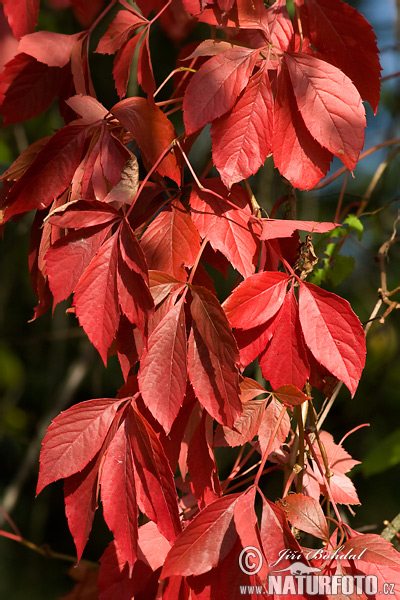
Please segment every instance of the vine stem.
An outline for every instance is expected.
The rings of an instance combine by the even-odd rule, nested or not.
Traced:
[[[283,405],[272,433],[266,449],[262,458],[261,463],[255,478],[254,482],[254,486],[257,487],[266,462],[270,453],[271,453],[272,444],[275,438],[282,421],[285,415],[287,410]]]

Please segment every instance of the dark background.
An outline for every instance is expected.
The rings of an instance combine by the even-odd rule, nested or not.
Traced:
[[[0,465],[0,505],[6,507],[25,538],[39,545],[47,544],[55,551],[74,557],[75,549],[65,520],[61,482],[51,485],[35,500],[35,490],[38,468],[38,443],[52,418],[73,403],[97,397],[114,397],[123,380],[116,362],[112,357],[107,370],[84,336],[74,317],[64,313],[70,302],[61,303],[54,312],[30,323],[36,301],[30,287],[27,262],[30,224],[33,217],[29,215],[18,221],[8,224],[0,248]],[[353,469],[352,476],[362,503],[353,516],[344,508],[351,526],[366,532],[380,533],[385,519],[393,519],[400,510],[399,492],[400,458],[400,313],[395,310],[383,324],[373,323],[367,338],[367,364],[355,397],[351,399],[348,391],[343,388],[326,421],[326,427],[337,443],[349,430],[363,423],[370,423],[370,427],[361,429],[347,439],[344,446],[354,458],[365,463]],[[337,288],[325,280],[322,285],[349,300],[362,322],[367,321],[376,303],[381,277],[375,257],[381,244],[390,237],[399,207],[399,183],[400,157],[398,153],[390,161],[375,189],[366,210],[371,213],[360,217],[364,230],[361,241],[353,231],[346,238],[340,254],[355,257],[355,269]],[[67,561],[46,558],[12,541],[0,537],[0,600],[51,600],[69,591],[72,586]],[[393,1],[350,2],[371,22],[378,37],[384,76],[399,71],[399,16]],[[63,126],[56,104],[45,114],[24,124],[7,127],[0,134],[0,170],[4,171],[25,146]],[[375,118],[367,105],[368,126],[365,149],[386,140],[399,137],[399,77],[383,84],[381,105]],[[306,220],[333,220],[343,177],[321,190],[298,195],[298,218]],[[380,163],[386,159],[393,147],[389,146],[361,162],[347,185],[343,206],[359,202]],[[177,49],[157,23],[151,32],[151,49],[156,80],[159,84],[174,67]],[[268,212],[285,190],[268,159],[266,165],[251,182],[258,201]],[[98,99],[109,108],[118,100],[113,87],[111,72],[112,58],[94,55],[90,61]],[[73,33],[82,29],[69,11],[55,12],[44,6],[41,11],[39,28],[65,33]],[[84,557],[97,561],[111,537],[102,520],[100,507]],[[399,247],[391,247],[388,269],[389,289],[400,284]],[[197,168],[207,161],[208,137],[206,133],[197,142]],[[274,501],[282,492],[280,478],[272,478],[264,485],[269,497]],[[190,35],[192,40],[208,37],[207,26],[201,26]],[[221,297],[227,292],[227,282],[218,281]],[[130,95],[138,95],[136,81],[130,81]],[[221,452],[222,467],[232,459]],[[104,22],[96,31],[97,39],[107,26]],[[342,165],[334,161],[331,174]],[[180,133],[183,125],[177,120],[175,124]],[[319,250],[323,254],[324,244],[322,239]],[[11,530],[3,523],[0,528]],[[318,247],[318,236],[313,238]]]

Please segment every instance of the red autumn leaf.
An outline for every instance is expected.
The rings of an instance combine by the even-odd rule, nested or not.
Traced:
[[[237,287],[223,304],[224,309],[230,322],[233,327],[250,329],[256,327],[265,323],[278,312],[284,301],[289,277],[285,274],[278,272],[260,272],[247,278]]]
[[[31,56],[40,62],[52,67],[64,67],[70,60],[73,47],[77,41],[80,34],[68,35],[46,31],[39,31],[24,36],[20,41],[18,48],[18,52]]]
[[[142,357],[139,373],[139,386],[144,402],[154,417],[163,427],[168,434],[183,402],[186,390],[187,372],[187,346],[184,307],[183,301],[179,301],[166,315],[149,337],[147,350]]]
[[[284,51],[292,51],[294,44],[294,32],[292,23],[286,7],[286,0],[276,0],[273,5],[268,8],[262,22],[267,24],[267,28],[270,40],[274,46]]]
[[[138,60],[138,72],[137,70],[138,81],[144,92],[151,98],[156,88],[150,54],[149,41],[149,32],[147,30],[140,48]]]
[[[267,499],[263,495],[263,506],[260,532],[265,556],[271,569],[278,570],[289,566],[294,562],[287,558],[287,550],[291,550],[296,555],[296,559],[306,563],[306,559],[302,559],[302,552],[298,542],[293,535],[284,513],[281,508]],[[282,556],[282,551],[285,551]]]
[[[150,164],[154,164],[173,141],[177,137],[173,125],[165,115],[158,107],[150,105],[144,98],[128,98],[116,104],[111,110],[112,113],[128,131],[129,130],[139,145],[146,159]],[[176,155],[171,150],[162,161],[157,169],[161,175],[170,177],[179,185],[181,180],[180,169]]]
[[[70,107],[88,123],[96,123],[96,122],[104,119],[108,113],[107,109],[97,100],[93,97],[78,94],[69,98],[66,102]]]
[[[161,574],[161,578],[177,575],[185,576],[205,573],[217,565],[228,553],[235,543],[237,536],[233,523],[234,507],[241,494],[233,494],[218,499],[204,508],[187,526],[175,541],[168,554]]]
[[[283,303],[275,318],[272,339],[260,357],[260,366],[264,377],[270,382],[273,389],[289,384],[295,386],[301,390],[310,374],[310,367],[308,362],[299,319],[297,303],[292,286],[286,295]]]
[[[353,396],[356,390],[365,362],[365,336],[360,322],[347,301],[312,284],[302,283],[299,294],[299,316],[305,342],[318,362],[322,365],[347,386]]]
[[[350,78],[359,91],[362,98],[369,102],[375,113],[379,102],[380,76],[381,71],[375,35],[370,24],[357,10],[345,2],[333,0],[311,0],[306,3],[301,3],[300,10],[304,10],[307,16],[309,32],[312,43],[325,60],[332,62]],[[361,59],[358,51],[359,47],[363,49]]]
[[[223,446],[228,445],[232,447],[241,446],[250,441],[257,435],[261,422],[266,403],[266,399],[258,399],[245,402],[243,405],[242,413],[238,420],[235,421],[233,430],[227,427],[217,428],[216,433],[215,445],[219,445]]]
[[[229,188],[235,183],[247,178],[256,172],[265,161],[272,148],[273,110],[273,95],[266,68],[259,70],[250,80],[244,91],[230,112],[214,121],[211,129],[213,148],[213,161],[221,176],[223,183]]]
[[[183,284],[179,282],[174,278],[166,273],[160,271],[154,270],[149,270],[149,285],[150,291],[152,295],[154,303],[156,306],[161,303],[164,299],[168,297],[170,293],[174,290],[181,289],[183,288]]]
[[[270,219],[261,219],[262,227],[262,232],[260,236],[261,240],[266,240],[290,237],[296,230],[307,231],[313,233],[325,233],[334,229],[338,224],[326,222],[305,221]]]
[[[146,24],[147,22],[144,18],[140,18],[139,15],[133,13],[127,10],[120,10],[109,25],[108,29],[100,40],[96,49],[96,53],[109,54],[114,54],[127,42],[131,32],[136,30],[139,27]]]
[[[294,406],[301,404],[309,399],[311,399],[295,386],[291,384],[287,384],[289,385],[284,385],[278,388],[274,391],[274,395],[282,402],[289,405]]]
[[[268,447],[273,432],[283,407],[281,403],[274,398],[272,398],[263,413],[261,423],[258,432],[259,441],[262,455],[264,454]],[[290,419],[286,411],[270,447],[270,454],[279,448],[280,448],[287,438],[290,430]]]
[[[273,318],[262,325],[249,329],[234,329],[234,335],[238,345],[240,356],[240,365],[244,367],[248,365],[260,355],[266,348],[272,337],[275,322]]]
[[[391,543],[380,536],[375,534],[360,534],[350,538],[345,542],[341,551],[345,554],[350,551],[357,556],[359,560],[397,569],[400,569],[400,558],[399,554],[394,548]]]
[[[335,443],[332,435],[325,431],[320,431],[319,436],[323,446],[330,470],[336,473],[346,473],[352,469],[355,465],[360,464],[360,461],[354,460],[344,448]],[[322,464],[323,460],[319,446],[317,442],[313,444],[315,453]]]
[[[140,510],[156,523],[160,532],[168,541],[172,542],[181,530],[176,493],[173,476],[169,463],[162,446],[156,434],[144,417],[135,410],[130,410],[128,417],[128,425],[129,437],[133,453],[138,506]]]
[[[252,554],[247,558],[253,558],[253,561],[250,560],[250,571],[252,566],[256,568],[260,567],[257,575],[261,581],[265,581],[268,574],[268,567],[264,558],[262,546],[260,540],[257,516],[254,509],[255,497],[255,488],[251,488],[247,493],[242,494],[235,504],[234,511],[234,520],[237,533],[244,549],[251,548]],[[258,553],[254,553],[254,549],[258,550]]]
[[[298,108],[308,130],[318,143],[341,159],[344,164],[352,171],[355,167],[364,143],[364,129],[366,125],[365,114],[360,95],[351,80],[341,71],[332,65],[313,56],[303,53],[292,54],[286,53],[285,59]]]
[[[221,494],[221,489],[218,477],[218,471],[217,466],[212,448],[213,444],[213,421],[207,413],[203,411],[202,418],[192,436],[188,450],[187,463],[191,481],[191,486],[195,495],[200,510],[218,498]]]
[[[242,407],[238,393],[239,389],[238,372],[233,363],[228,365],[220,361],[216,355],[209,350],[194,323],[189,338],[188,363],[189,378],[198,399],[207,412],[221,424],[231,427],[241,414]]]
[[[224,365],[233,366],[238,362],[239,357],[236,342],[225,314],[219,302],[215,296],[204,287],[192,286],[191,288],[193,299],[190,308],[193,320],[200,335],[203,341],[211,353],[215,354],[219,361]]]
[[[26,212],[33,209],[44,209],[69,186],[81,159],[86,136],[85,130],[79,126],[69,126],[60,130],[55,134],[38,154],[30,166],[12,188],[7,198],[8,207],[5,212],[4,221],[14,215]]]
[[[279,502],[286,516],[293,526],[314,536],[327,541],[329,540],[329,528],[324,514],[318,501],[313,498],[298,493],[286,496]]]
[[[72,202],[62,206],[58,209],[53,210],[48,218],[51,224],[66,229],[82,229],[88,227],[92,227],[110,224],[115,221],[121,219],[120,213],[112,207],[102,202],[92,201],[83,201]]]
[[[25,35],[34,31],[38,21],[39,8],[40,0],[24,0],[17,2],[10,0],[2,0],[3,9],[13,33],[16,38],[20,38]]]
[[[251,214],[248,196],[239,185],[234,185],[229,193],[218,179],[203,180],[205,187],[220,195],[221,199],[206,191],[193,188],[190,200],[193,221],[201,235],[209,240],[213,249],[221,252],[242,275],[246,277],[254,273],[257,253],[259,248],[259,242],[257,238],[257,225],[250,224]]]
[[[47,109],[58,94],[63,80],[63,72],[60,68],[48,66],[21,52],[9,61],[0,77],[0,86],[1,112],[5,125],[24,121],[39,115]],[[26,102],[28,96],[30,101]]]
[[[50,247],[45,256],[45,272],[48,277],[50,288],[54,298],[54,306],[65,299],[74,291],[79,279],[99,250],[110,230],[111,225],[105,228],[101,226],[71,232],[57,241]]]
[[[257,54],[254,50],[242,47],[234,47],[211,58],[193,75],[185,92],[183,105],[185,129],[188,136],[208,123],[225,114],[234,106],[236,99],[247,84],[256,62]]]
[[[187,277],[185,267],[192,267],[196,259],[200,246],[201,239],[189,214],[179,201],[174,201],[157,215],[141,237],[140,244],[146,256],[149,268],[167,273],[179,280],[185,281]]]
[[[39,476],[36,493],[39,494],[44,487],[61,478],[66,478],[83,469],[93,458],[100,449],[112,423],[115,415],[123,400],[119,399],[96,399],[80,403],[71,407],[66,411],[57,416],[49,427],[43,442],[40,457],[40,465]]]
[[[113,69],[113,75],[117,92],[120,98],[126,97],[127,90],[131,69],[133,59],[138,45],[143,36],[143,32],[140,32],[128,41],[117,53],[114,60]]]
[[[281,68],[277,80],[277,92],[274,105],[274,126],[272,146],[275,167],[279,169],[280,173],[290,181],[294,187],[301,189],[311,189],[327,174],[332,157],[331,152],[321,146],[311,134],[306,126],[298,108],[287,69]]]
[[[107,352],[115,336],[119,321],[119,314],[117,284],[117,258],[118,236],[114,233],[102,246],[81,277],[75,289],[74,300],[75,311],[80,323],[92,343],[99,352],[105,365],[107,362]]]
[[[101,472],[101,498],[103,509],[104,520],[111,531],[122,555],[129,564],[133,565],[137,556],[138,532],[138,514],[132,452],[128,437],[126,421],[119,427],[108,448]]]
[[[68,526],[75,543],[77,554],[77,560],[79,561],[87,542],[92,526],[94,515],[97,508],[97,500],[99,484],[98,477],[102,457],[100,452],[83,470],[67,478],[64,483],[65,511],[68,522]]]

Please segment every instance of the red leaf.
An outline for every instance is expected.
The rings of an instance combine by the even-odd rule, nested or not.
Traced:
[[[191,195],[190,202],[192,209],[192,219],[202,237],[207,237],[213,249],[221,252],[244,277],[254,274],[256,259],[259,249],[259,242],[256,235],[253,231],[254,226],[249,224],[251,213],[248,196],[239,185],[234,185],[229,193],[219,179],[208,179],[203,182],[205,186],[224,198],[220,199],[204,190],[193,189]]]
[[[260,272],[247,278],[237,287],[223,304],[223,307],[232,326],[238,328],[249,329],[263,324],[276,314],[284,302],[286,290],[289,279],[288,275],[278,272]]]
[[[272,141],[273,96],[266,68],[259,70],[250,80],[244,91],[231,111],[214,122],[211,130],[213,146],[213,161],[221,176],[223,183],[229,188],[235,183],[244,179],[257,172],[271,151]]]
[[[264,454],[269,444],[271,436],[283,407],[281,403],[274,398],[272,398],[263,414],[261,424],[258,433],[260,446],[262,455]],[[273,453],[276,449],[280,448],[287,438],[290,430],[290,419],[286,411],[286,413],[283,418],[270,448],[270,454]]]
[[[122,556],[131,566],[135,562],[137,554],[138,530],[138,513],[131,446],[127,434],[126,421],[118,430],[108,448],[102,468],[100,484],[101,484],[101,497],[104,519],[113,534]]]
[[[110,24],[106,33],[102,37],[99,42],[95,52],[106,54],[114,54],[126,43],[131,32],[135,30],[142,25],[144,25],[148,22],[143,18],[141,18],[137,15],[127,10],[120,10]]]
[[[24,53],[31,56],[40,62],[52,67],[63,67],[70,62],[72,49],[77,41],[80,34],[67,35],[48,31],[40,31],[26,35],[21,39],[18,48],[18,53]]]
[[[329,542],[329,528],[324,514],[318,501],[313,498],[305,496],[302,494],[291,494],[284,497],[280,502],[282,509],[293,526],[314,536]]]
[[[132,62],[139,42],[142,38],[143,32],[140,32],[127,42],[118,52],[115,57],[113,67],[113,75],[117,92],[120,98],[123,98],[126,94],[131,71]]]
[[[260,366],[264,377],[270,382],[273,389],[289,384],[295,386],[301,390],[310,374],[310,368],[307,357],[299,320],[297,303],[292,286],[287,294],[279,311],[274,320],[275,325],[271,341],[260,357]]]
[[[119,312],[117,288],[117,255],[118,237],[115,233],[102,246],[81,277],[75,289],[74,304],[77,316],[81,325],[92,343],[99,352],[105,365],[107,364],[107,352],[114,338],[119,322]]]
[[[215,296],[204,287],[192,286],[191,290],[193,298],[190,308],[193,319],[197,329],[209,351],[215,355],[222,364],[229,366],[233,366],[239,361],[239,356],[236,342],[225,314],[219,302]]]
[[[264,351],[272,337],[275,322],[274,317],[262,325],[249,329],[234,329],[234,335],[238,345],[240,354],[240,365],[244,367],[248,365],[260,355]]]
[[[154,164],[159,158],[163,152],[173,141],[176,137],[176,133],[172,124],[162,111],[158,107],[150,105],[144,98],[128,98],[116,104],[111,110],[114,115],[126,129],[130,131],[140,147],[146,159],[150,164]],[[163,176],[167,176],[173,179],[179,186],[181,181],[180,169],[176,155],[171,150],[162,161],[157,170]]]
[[[286,54],[285,58],[298,107],[305,124],[312,136],[325,148],[340,158],[345,165],[351,170],[355,168],[359,155],[364,143],[365,113],[359,93],[349,78],[341,71],[332,65],[313,56],[302,53]]]
[[[183,532],[179,535],[168,554],[161,574],[161,578],[177,575],[185,576],[192,575],[199,575],[210,570],[223,560],[235,543],[237,536],[233,523],[234,507],[241,494],[233,494],[218,499],[204,508],[187,526]]]
[[[242,413],[238,420],[235,421],[233,430],[227,427],[222,427],[221,435],[218,438],[218,428],[216,434],[215,445],[228,445],[232,447],[240,445],[242,446],[253,439],[258,433],[266,403],[266,399],[250,400],[244,402],[242,394],[241,395],[241,399],[243,403],[243,408]],[[257,390],[259,395],[260,391],[261,390]]]
[[[193,76],[185,92],[183,104],[184,119],[186,134],[189,135],[229,111],[234,105],[237,97],[246,86],[254,68],[257,57],[257,51],[242,47],[234,47],[209,59]]]
[[[56,67],[50,67],[25,54],[18,54],[7,63],[1,76],[0,85],[1,111],[5,125],[24,121],[39,115],[47,109],[58,94],[63,80],[63,71]],[[30,101],[26,102],[28,96]]]
[[[264,559],[262,547],[259,540],[259,532],[257,518],[254,507],[255,497],[255,488],[251,488],[247,493],[242,494],[236,503],[234,509],[234,516],[235,526],[243,547],[245,549],[249,547],[257,549],[259,554],[256,557],[253,550],[253,556],[254,560],[250,562],[250,569],[261,567],[258,572],[258,576],[261,581],[265,581],[268,574],[268,568]]]
[[[19,38],[35,30],[38,20],[39,6],[40,0],[20,0],[16,2],[13,0],[2,0],[4,12],[15,37]]]
[[[198,400],[211,416],[221,424],[232,428],[234,422],[239,418],[242,408],[238,393],[238,371],[233,365],[227,365],[221,362],[207,347],[195,325],[193,325],[189,338],[188,367],[190,380]]]
[[[145,254],[150,268],[156,270],[165,272],[179,280],[185,281],[187,277],[185,267],[192,267],[196,259],[200,246],[201,240],[189,214],[178,201],[174,201],[160,213],[159,213],[143,234],[140,241],[141,246]]]
[[[75,544],[77,552],[77,560],[79,561],[87,542],[92,526],[94,515],[97,508],[97,500],[99,483],[98,478],[100,465],[102,460],[102,453],[100,453],[81,471],[67,478],[64,483],[65,509],[69,528]]]
[[[121,219],[120,213],[115,209],[102,202],[81,200],[76,202],[71,202],[50,213],[49,218],[51,224],[63,228],[82,229],[88,227],[94,227],[100,225],[105,225]]]
[[[345,542],[341,550],[341,553],[345,554],[350,551],[357,556],[360,560],[396,569],[400,569],[400,555],[394,548],[391,543],[380,536],[375,534],[363,534],[352,537]]]
[[[263,497],[263,507],[260,533],[264,552],[270,567],[275,567],[279,564],[279,569],[289,566],[293,563],[284,555],[279,554],[283,550],[290,550],[296,554],[296,558],[300,561],[301,553],[301,549],[297,541],[293,535],[283,512],[280,507]]]
[[[181,530],[176,494],[173,476],[169,463],[162,446],[154,431],[144,417],[133,409],[128,415],[129,437],[133,452],[135,471],[135,480],[137,492],[137,499],[140,510],[156,523],[160,532],[168,541],[172,542]]]
[[[69,126],[58,131],[38,154],[28,169],[12,188],[7,199],[8,207],[5,212],[4,221],[14,215],[26,212],[33,209],[42,209],[46,207],[68,187],[80,162],[87,132],[80,126]]]
[[[161,567],[171,547],[171,545],[163,535],[159,531],[154,523],[150,521],[140,527],[138,533],[138,559],[149,565],[154,572],[160,567]]]
[[[145,93],[151,98],[156,88],[153,71],[150,54],[149,43],[149,34],[147,30],[140,48],[138,60],[138,72],[137,70],[138,81],[142,88]]]
[[[347,386],[353,396],[356,390],[365,362],[365,336],[360,322],[347,301],[334,294],[325,291],[312,284],[304,283],[300,286],[299,299],[299,313],[301,325],[305,341],[317,361],[327,368],[330,372]]]
[[[267,22],[268,26],[269,37],[273,45],[284,51],[289,51],[294,49],[294,32],[292,23],[286,7],[286,0],[276,0],[273,5],[268,8],[263,19],[263,23]]]
[[[307,128],[297,106],[289,75],[286,69],[281,68],[277,80],[277,94],[275,99],[274,110],[273,154],[275,166],[279,169],[280,173],[290,181],[294,187],[301,189],[311,189],[326,175],[333,155],[318,143]]]
[[[290,237],[296,230],[307,231],[313,233],[325,233],[334,229],[338,224],[327,222],[303,221],[272,219],[261,219],[262,227],[262,232],[260,237],[262,240],[266,240]]]
[[[187,372],[187,347],[184,304],[181,300],[173,307],[161,321],[158,326],[152,333],[148,341],[147,351],[142,357],[139,373],[139,385],[144,402],[156,420],[163,426],[164,430],[168,434],[183,402],[186,390]]]
[[[108,113],[107,109],[98,101],[94,97],[77,94],[66,100],[67,104],[88,123],[95,123],[98,121],[103,120]]]
[[[311,398],[309,398],[295,386],[290,384],[288,385],[284,385],[275,390],[274,395],[282,402],[289,405],[294,406],[301,404]]]
[[[173,290],[183,289],[184,285],[166,273],[160,271],[154,270],[149,270],[149,283],[150,291],[152,295],[154,303],[156,306],[162,302]]]
[[[369,102],[375,113],[379,102],[380,76],[381,71],[375,35],[371,26],[357,10],[345,2],[333,0],[311,0],[301,6],[301,10],[305,9],[307,15],[310,37],[312,43],[328,62],[332,62],[350,78],[359,91],[362,98]],[[359,47],[363,49],[361,59],[358,51]]]
[[[213,442],[213,422],[210,416],[204,411],[201,420],[193,434],[190,443],[188,451],[187,464],[191,480],[191,485],[200,510],[210,503],[217,499],[221,494],[220,484],[218,478],[218,471],[217,466],[212,448]]]
[[[147,326],[148,318],[152,313],[154,308],[152,298],[149,289],[142,276],[138,275],[135,271],[131,270],[122,258],[120,253],[118,253],[117,285],[119,305],[123,314],[127,317],[130,323],[136,325],[143,337],[147,337]]]
[[[117,411],[123,400],[107,399],[96,399],[80,403],[61,413],[53,421],[49,427],[43,441],[40,457],[40,465],[39,476],[36,493],[40,493],[44,487],[59,479],[69,477],[84,468],[100,449]]]

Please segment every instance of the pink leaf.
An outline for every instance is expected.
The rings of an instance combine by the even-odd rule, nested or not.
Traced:
[[[18,48],[18,52],[30,55],[38,61],[52,67],[63,67],[70,62],[72,49],[78,39],[79,34],[68,35],[46,31],[39,31],[24,36],[20,41]]]
[[[34,31],[38,21],[39,8],[40,0],[20,0],[17,2],[13,0],[2,0],[4,12],[15,37],[20,38],[25,35]]]
[[[127,41],[131,32],[135,30],[142,25],[145,25],[147,21],[135,14],[127,10],[120,10],[110,24],[106,32],[100,40],[96,49],[96,53],[109,54],[115,54]]]

